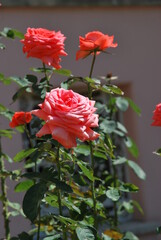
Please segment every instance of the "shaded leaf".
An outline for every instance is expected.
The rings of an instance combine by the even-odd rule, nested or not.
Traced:
[[[135,185],[131,183],[123,183],[119,188],[120,191],[127,192],[138,192],[139,188]]]
[[[83,226],[81,227],[77,227],[76,229],[76,233],[79,240],[96,240],[96,239],[93,229],[87,226]]]
[[[30,219],[31,222],[34,222],[38,214],[39,207],[42,199],[44,198],[44,194],[46,193],[47,189],[47,188],[46,184],[40,182],[32,186],[26,193],[23,200],[23,209],[24,213],[28,219]]]
[[[5,130],[0,130],[0,136],[2,137],[6,137],[10,139],[12,138],[12,134],[16,133],[11,129],[7,129]]]
[[[114,188],[110,188],[110,189],[106,191],[106,196],[113,201],[118,201],[120,197],[120,195],[118,189]]]
[[[138,147],[137,146],[133,140],[129,137],[126,137],[126,139],[124,139],[125,144],[128,149],[128,150],[132,155],[133,156],[136,158],[138,157],[139,153]]]
[[[84,144],[79,144],[81,145],[77,145],[76,149],[75,147],[74,150],[75,152],[81,154],[85,155],[86,156],[90,155],[90,147],[89,146]]]
[[[126,232],[126,233],[122,240],[138,240],[140,239],[131,232]]]
[[[133,110],[134,111],[140,116],[141,115],[141,111],[139,107],[132,101],[133,100],[127,97],[125,99],[127,100],[130,106]]]
[[[146,174],[145,173],[139,165],[133,161],[129,160],[128,159],[128,163],[127,161],[129,167],[131,167],[134,171],[137,176],[141,179],[145,180],[146,178]]]
[[[128,108],[129,104],[126,98],[121,97],[117,97],[116,100],[116,105],[121,111],[125,112]]]
[[[80,168],[86,177],[92,181],[94,181],[93,171],[87,168],[86,166],[87,164],[82,161],[78,160],[77,163]]]

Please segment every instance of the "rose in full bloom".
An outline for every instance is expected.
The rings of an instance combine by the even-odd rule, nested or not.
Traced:
[[[153,123],[150,125],[155,126],[161,126],[161,104],[160,102],[157,106],[156,104],[156,107],[153,113],[153,117],[152,120],[153,118]]]
[[[15,112],[15,113],[12,118],[11,123],[10,121],[9,126],[13,128],[18,126],[23,125],[30,122],[32,118],[32,116],[30,112]]]
[[[94,140],[99,137],[99,134],[91,129],[98,126],[98,114],[95,114],[96,108],[94,107],[95,101],[91,100],[81,95],[70,90],[66,90],[61,88],[57,88],[46,93],[45,101],[41,104],[39,104],[40,109],[34,110],[31,113],[44,120],[45,123],[36,136],[40,137],[47,134],[51,134],[53,139],[57,140],[58,142],[66,148],[71,148],[77,146],[76,137],[83,141],[90,140]]]
[[[114,48],[117,47],[118,44],[117,43],[113,43],[114,37],[115,36],[108,36],[106,33],[106,35],[101,32],[97,31],[93,31],[86,34],[85,37],[79,37],[80,45],[79,44],[80,50],[77,51],[76,56],[76,60],[81,59],[79,58],[84,58],[92,53],[94,53],[99,54],[99,53],[107,48],[114,47]]]
[[[57,69],[62,68],[59,64],[61,60],[60,56],[66,56],[67,54],[64,50],[64,42],[65,38],[63,34],[60,31],[56,32],[41,28],[28,28],[23,40],[20,41],[24,44],[23,49],[23,53],[27,53],[27,57],[32,57],[41,59],[43,63],[47,64],[47,65],[55,67]]]

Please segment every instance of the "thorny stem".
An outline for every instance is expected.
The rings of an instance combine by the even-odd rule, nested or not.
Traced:
[[[93,77],[92,76],[94,66],[96,58],[96,53],[94,53],[92,62],[90,71],[89,78]],[[88,96],[90,100],[92,97],[92,89],[90,85],[90,83],[88,83]]]
[[[49,80],[49,76],[47,74],[47,70],[45,64],[46,63],[43,63],[43,67],[45,75],[47,87],[46,86],[46,91],[49,92],[50,91]]]
[[[115,228],[119,227],[118,226],[118,217],[117,206],[117,202],[112,203],[114,204],[114,219],[113,223]],[[117,186],[117,170],[115,165],[113,163],[112,166],[113,172],[114,184],[114,188],[118,187]],[[111,119],[113,115],[113,106],[111,106],[111,110],[110,117]],[[112,133],[112,141],[114,145],[114,136]]]
[[[94,225],[97,230],[97,215],[96,202],[95,187],[95,181],[93,178],[93,182],[92,180],[91,184],[92,198],[93,202],[94,218]],[[94,175],[94,171],[95,163],[93,155],[93,150],[92,141],[89,141],[90,151],[91,166],[93,173],[93,177]],[[96,53],[94,52],[93,58],[90,71],[89,77],[91,78],[92,76],[94,66],[96,58]],[[90,85],[90,83],[88,83],[88,96],[90,100],[92,97],[92,89]]]
[[[58,180],[61,181],[61,170],[60,163],[59,154],[60,146],[58,142],[57,152],[56,161],[58,173]],[[62,190],[58,189],[58,198],[59,212],[60,216],[64,215],[62,213],[62,208],[61,195],[61,191]],[[64,224],[62,223],[63,236],[63,240],[67,240],[67,236]]]
[[[6,240],[10,240],[10,233],[9,220],[9,216],[7,202],[7,189],[6,184],[5,177],[2,176],[1,179],[1,184],[2,198],[3,214],[4,221],[5,235]],[[3,173],[5,170],[4,164],[1,148],[1,137],[0,140],[0,169]]]
[[[27,136],[28,140],[30,144],[30,147],[33,148],[34,146],[33,142],[32,141],[30,133],[26,125],[25,126],[25,132]],[[37,169],[37,161],[35,161],[35,168],[34,170],[36,173]]]

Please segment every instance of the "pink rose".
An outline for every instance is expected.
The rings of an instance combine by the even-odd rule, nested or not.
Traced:
[[[41,59],[43,63],[47,64],[47,65],[55,67],[57,69],[62,68],[59,64],[61,60],[60,56],[66,56],[67,54],[64,50],[64,42],[65,38],[63,34],[59,31],[58,32],[46,30],[47,29],[40,28],[34,29],[36,28],[28,28],[24,39],[20,41],[24,44],[23,49],[23,53],[27,53],[27,57],[32,57]]]
[[[77,137],[82,141],[90,140],[94,140],[99,137],[98,133],[93,131],[91,128],[98,126],[98,114],[95,114],[96,108],[94,107],[95,101],[91,100],[81,95],[70,90],[66,90],[61,88],[56,88],[47,93],[44,102],[41,104],[39,104],[40,109],[31,111],[31,113],[44,120],[45,123],[36,136],[40,137],[47,134],[51,134],[53,139],[57,140],[61,144],[66,148],[71,148],[77,146],[76,139]]]
[[[81,59],[79,58],[84,58],[91,54],[92,53],[96,52],[96,54],[100,54],[99,53],[107,48],[114,47],[114,48],[117,47],[118,44],[117,43],[113,43],[114,37],[115,36],[110,36],[106,35],[101,32],[97,31],[93,31],[86,34],[84,38],[80,36],[79,38],[80,44],[80,50],[77,51],[76,56],[76,60]]]
[[[153,118],[152,119],[154,120],[152,124],[150,125],[155,126],[161,126],[161,104],[160,102],[157,106],[156,104],[156,107],[153,113]]]

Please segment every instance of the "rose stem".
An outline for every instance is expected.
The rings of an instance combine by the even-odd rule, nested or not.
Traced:
[[[1,184],[2,198],[3,214],[4,220],[5,236],[6,240],[10,240],[10,233],[9,220],[9,216],[7,202],[7,188],[5,178],[3,175],[1,178]],[[2,154],[1,143],[1,137],[0,139],[0,169],[3,173],[5,170],[4,163]]]
[[[93,201],[94,217],[94,225],[97,230],[97,216],[96,203],[95,188],[95,180],[93,179],[92,183],[91,181],[91,185],[92,197]],[[90,151],[91,167],[93,171],[93,177],[94,175],[94,171],[95,163],[93,155],[93,150],[92,141],[89,141]],[[90,71],[89,78],[93,77],[92,76],[94,66],[96,58],[96,53],[94,52],[93,58]],[[91,101],[92,95],[92,89],[90,85],[90,83],[88,83],[88,96]]]
[[[40,236],[40,227],[41,213],[41,206],[39,206],[38,213],[38,221],[37,236],[37,240],[39,240]],[[31,137],[29,130],[28,131],[26,124],[25,126],[25,131],[29,141],[31,148],[33,148],[34,147]],[[35,159],[35,165],[34,172],[37,172],[37,162]],[[36,184],[36,181],[35,182]]]
[[[49,82],[49,78],[47,74],[47,70],[45,64],[46,63],[43,63],[43,67],[46,80],[47,88],[46,86],[46,91],[49,92],[50,90]]]
[[[118,202],[114,201],[114,219],[113,224],[116,229],[118,226],[118,216],[117,207],[117,203]],[[115,165],[113,163],[112,166],[113,172],[114,184],[114,188],[118,187],[117,186],[117,170]],[[111,108],[110,118],[112,119],[112,117],[114,112],[113,105]],[[112,132],[112,140],[113,146],[115,141],[114,136],[114,135]],[[111,94],[110,97],[111,99]]]
[[[60,144],[58,143],[57,151],[56,160],[57,167],[58,173],[58,180],[61,181],[61,174],[60,159],[59,160],[60,155],[59,157]],[[60,216],[64,215],[62,214],[62,210],[61,195],[61,191],[62,190],[58,189],[58,198],[59,212]],[[62,222],[63,237],[63,240],[67,240],[67,236],[64,225]]]

